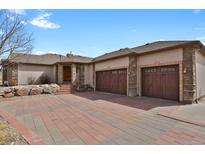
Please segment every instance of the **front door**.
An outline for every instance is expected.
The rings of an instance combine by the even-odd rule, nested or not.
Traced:
[[[63,81],[71,81],[71,66],[63,66]]]

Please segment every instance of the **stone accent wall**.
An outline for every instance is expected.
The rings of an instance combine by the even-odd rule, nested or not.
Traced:
[[[57,69],[55,64],[53,67],[53,81],[56,82],[57,80],[56,79],[56,75]]]
[[[77,76],[76,74],[77,79],[76,77],[77,85],[84,85],[85,77],[84,68],[84,64],[76,64],[76,68]]]
[[[76,64],[71,64],[71,74],[72,84],[75,85],[76,85],[76,81],[77,82],[76,80],[77,78],[76,74],[77,76],[76,72],[77,74],[76,69]]]
[[[93,66],[93,79],[94,91],[96,91],[96,77],[95,64],[91,65]]]
[[[127,95],[130,96],[137,96],[137,56],[131,55],[133,56],[129,56],[129,60],[128,75],[128,91]]]
[[[60,64],[58,64],[58,84],[62,84],[63,82],[63,66]]]
[[[18,85],[18,65],[16,64],[11,64],[13,65],[6,66],[5,71],[6,75],[4,74],[6,76],[6,80],[4,81],[8,81],[9,86],[13,86]]]
[[[196,99],[196,56],[195,58],[196,53],[197,52],[195,52],[198,47],[193,45],[194,46],[190,46],[183,49],[183,101],[186,103],[193,103]]]

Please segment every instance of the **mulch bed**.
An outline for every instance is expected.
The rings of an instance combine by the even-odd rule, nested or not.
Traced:
[[[28,142],[21,136],[22,135],[18,133],[15,128],[11,127],[10,124],[1,117],[0,118],[0,145],[28,145]]]

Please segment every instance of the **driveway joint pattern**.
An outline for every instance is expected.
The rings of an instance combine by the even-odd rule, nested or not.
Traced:
[[[6,100],[0,103],[0,109],[6,111],[31,130],[41,138],[46,144],[205,144],[205,128],[186,123],[185,123],[158,115],[158,113],[168,108],[178,107],[180,105],[177,102],[143,97],[137,98],[132,98],[120,95],[117,95],[101,93],[85,92],[86,93],[81,93],[61,95],[48,95],[32,97],[25,97],[8,100]]]

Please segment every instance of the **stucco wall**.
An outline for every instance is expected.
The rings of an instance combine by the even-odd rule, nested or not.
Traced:
[[[169,50],[155,53],[139,56],[138,57],[138,63],[137,61],[138,65],[138,66],[149,65],[158,65],[165,63],[176,61],[182,61],[183,57],[183,49],[179,48],[180,49]]]
[[[104,70],[116,69],[121,68],[127,68],[129,64],[129,57],[127,57],[129,56],[125,57],[114,59],[109,60],[100,62],[95,64],[95,71]]]
[[[28,79],[29,77],[33,77],[37,82],[40,77],[40,76],[44,74],[49,76],[51,80],[51,82],[54,82],[53,71],[53,66],[36,65],[29,65],[23,64],[19,64],[18,69],[18,84],[28,84]]]
[[[110,70],[115,69],[128,68],[129,66],[129,56],[125,56],[127,57],[124,57],[113,59],[100,62],[94,64],[93,70],[94,70],[94,73],[92,74],[94,79],[93,84],[94,89],[96,90],[96,74],[95,72],[97,71]]]
[[[180,90],[179,88],[180,94],[179,93],[180,98],[179,98],[182,102],[183,96],[183,89],[182,69],[183,51],[184,50],[180,48],[178,49],[169,50],[155,53],[154,53],[143,55],[137,57],[137,92],[140,97],[141,95],[141,83],[142,79],[141,78],[141,68],[145,67],[156,66],[168,65],[179,64],[179,74],[180,86],[179,84]]]
[[[197,98],[201,97],[205,95],[205,56],[203,55],[198,51],[196,53],[196,80],[197,84],[196,82],[197,86]]]
[[[89,85],[93,86],[93,66],[92,65],[94,64],[85,64],[84,67],[85,67],[84,71],[85,75],[85,84],[89,84]]]
[[[58,84],[62,84],[63,82],[63,65],[59,64],[58,65]]]

